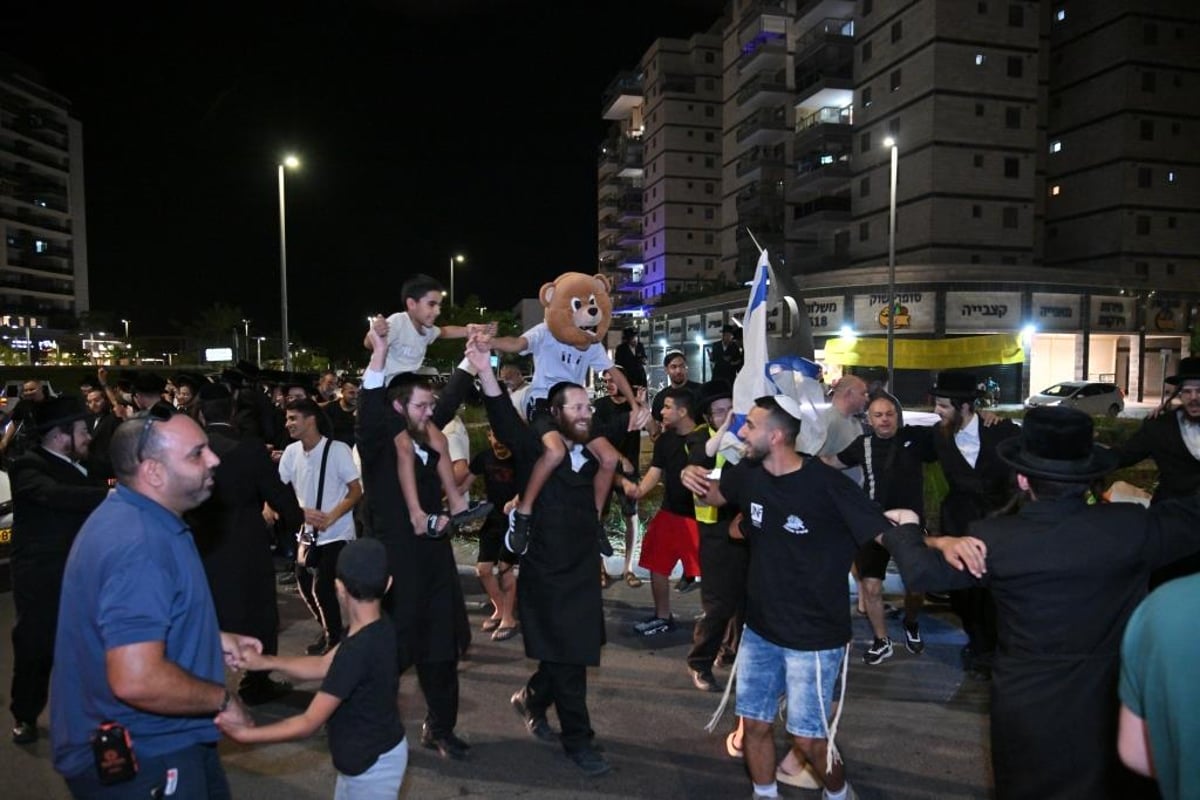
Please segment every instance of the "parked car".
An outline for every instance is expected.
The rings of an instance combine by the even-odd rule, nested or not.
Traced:
[[[11,587],[10,557],[11,547],[12,517],[12,504],[10,482],[6,472],[0,470],[0,591],[8,591]]]
[[[1124,410],[1124,391],[1114,383],[1078,381],[1067,381],[1052,386],[1027,398],[1024,404],[1027,409],[1042,406],[1052,406],[1059,405],[1080,410],[1091,415],[1106,415],[1113,418]]]

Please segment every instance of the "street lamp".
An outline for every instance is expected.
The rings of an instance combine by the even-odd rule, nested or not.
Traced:
[[[250,338],[249,335],[249,325],[252,320],[248,319],[242,319],[241,321],[244,326],[245,354],[245,357],[248,361],[249,357]]]
[[[289,169],[297,169],[300,165],[298,158],[289,154],[277,165],[279,202],[280,246],[281,321],[284,365],[285,371],[291,371],[292,366],[289,342],[286,245],[285,202],[285,188],[284,173],[285,167]]]
[[[894,394],[896,390],[894,382],[894,332],[896,307],[895,294],[895,244],[898,160],[898,147],[895,139],[889,137],[884,140],[884,146],[890,148],[890,197],[888,263],[888,295],[887,356],[888,390]]]
[[[266,337],[260,336],[255,337],[257,346],[257,350],[256,365],[261,368],[262,363],[261,352],[262,343]]]
[[[127,342],[129,338],[129,329],[130,321],[126,319],[120,319],[124,327],[124,334]]]
[[[450,256],[449,261],[450,284],[449,297],[449,306],[454,307],[454,267],[456,262],[460,264],[465,262],[466,257],[461,254]]]

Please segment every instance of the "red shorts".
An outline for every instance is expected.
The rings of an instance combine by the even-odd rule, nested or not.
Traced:
[[[677,562],[683,562],[683,575],[691,577],[700,577],[699,546],[699,532],[696,519],[691,516],[687,517],[660,509],[649,523],[643,537],[639,566],[658,574],[669,575]]]

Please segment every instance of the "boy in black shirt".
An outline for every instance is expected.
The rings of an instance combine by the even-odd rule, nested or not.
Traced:
[[[378,539],[359,539],[348,544],[338,557],[336,587],[343,618],[349,621],[348,632],[337,646],[323,656],[295,657],[263,656],[248,648],[241,653],[245,668],[256,670],[278,670],[297,680],[322,680],[321,687],[305,712],[260,728],[237,725],[221,713],[215,723],[230,738],[242,743],[290,741],[313,735],[327,721],[330,753],[338,773],[336,797],[348,799],[398,795],[407,766],[408,748],[397,702],[399,676],[394,626],[381,614],[381,599],[391,585],[386,549]]]
[[[518,495],[514,458],[511,451],[496,439],[489,425],[486,434],[492,449],[479,452],[470,462],[468,484],[477,476],[483,476],[486,496],[492,507],[480,531],[476,571],[481,583],[493,605],[493,613],[482,625],[481,631],[492,634],[493,641],[502,641],[513,637],[519,631],[515,615],[515,579],[511,571],[519,558],[504,546],[503,541],[509,523],[504,507]]]

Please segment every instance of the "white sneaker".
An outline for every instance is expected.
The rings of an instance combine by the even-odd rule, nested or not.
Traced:
[[[776,767],[776,782],[804,789],[812,790],[821,789],[824,785],[818,780],[816,772],[812,765],[806,763],[801,771],[797,773],[787,773],[780,767]]]

